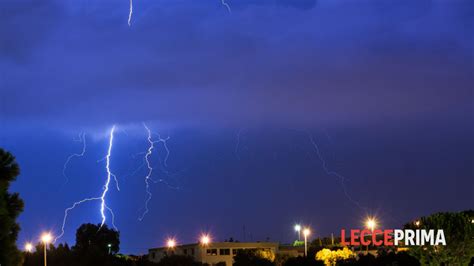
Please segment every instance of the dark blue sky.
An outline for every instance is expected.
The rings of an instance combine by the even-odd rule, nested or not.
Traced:
[[[19,243],[36,239],[41,231],[47,229],[59,234],[64,209],[77,200],[100,194],[106,176],[103,159],[107,149],[107,132],[114,123],[118,126],[111,163],[121,185],[120,193],[112,189],[107,199],[116,216],[116,223],[121,232],[122,252],[144,253],[149,248],[161,245],[168,234],[183,242],[194,241],[201,231],[210,231],[220,240],[232,237],[243,241],[242,228],[245,224],[248,240],[275,240],[289,242],[294,237],[291,227],[296,222],[310,224],[317,235],[338,234],[341,228],[358,227],[366,214],[376,214],[384,227],[397,227],[410,220],[433,212],[473,208],[474,196],[474,6],[472,1],[352,1],[228,0],[231,13],[217,0],[135,1],[131,28],[127,26],[128,2],[107,0],[33,1],[4,0],[0,4],[0,146],[15,154],[23,172],[11,189],[20,193],[26,205],[20,220],[22,228]],[[154,131],[170,138],[168,166],[163,165],[164,149],[159,145],[151,158],[156,170],[153,178],[167,181],[152,185],[153,198],[148,215],[141,222],[137,220],[145,198],[144,169],[134,171],[141,165],[147,144],[143,121]],[[73,244],[75,229],[83,222],[100,223],[99,203],[90,202],[72,211],[63,240]],[[310,139],[315,138],[329,169],[347,177],[347,192],[368,211],[360,209],[346,198],[337,178],[326,174]],[[62,172],[65,159],[83,147],[72,139],[84,130],[89,148],[84,157],[72,159],[67,170],[70,181],[66,185]]]

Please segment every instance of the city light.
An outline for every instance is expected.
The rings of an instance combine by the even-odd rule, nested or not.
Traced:
[[[304,252],[305,256],[306,257],[307,257],[308,251],[308,239],[307,239],[311,232],[309,228],[304,228],[303,232],[304,238],[304,244],[305,250],[304,248],[305,254]]]
[[[419,220],[417,220],[414,222],[415,226],[419,227],[421,223]]]
[[[29,242],[27,242],[24,247],[24,250],[27,252],[31,253],[33,249],[33,244]]]
[[[310,235],[311,232],[309,228],[305,228],[303,231],[303,235],[306,237]]]
[[[53,238],[51,234],[52,233],[46,232],[44,233],[43,233],[41,237],[41,241],[45,244],[47,244],[51,243],[51,242]]]
[[[174,248],[176,245],[176,240],[172,238],[171,238],[167,240],[167,247],[170,248]]]
[[[200,239],[200,243],[203,245],[207,245],[211,243],[211,239],[209,235],[205,234],[203,235],[202,235]]]
[[[294,226],[294,230],[298,232],[302,231],[301,230],[301,225],[297,224]]]
[[[371,218],[373,217],[369,218],[368,218],[366,222],[366,227],[372,231],[374,230],[377,225],[377,220],[376,222],[375,218]]]

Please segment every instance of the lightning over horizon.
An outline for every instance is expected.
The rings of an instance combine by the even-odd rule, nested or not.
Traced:
[[[225,1],[227,0],[221,0],[221,4],[225,6],[227,9],[230,14],[232,11],[229,4]]]
[[[150,190],[150,186],[149,182],[150,178],[154,183],[163,182],[165,181],[162,179],[156,181],[151,178],[154,169],[153,168],[150,162],[150,157],[152,154],[154,148],[155,148],[154,144],[159,142],[163,143],[163,145],[166,151],[166,155],[163,161],[163,165],[167,166],[167,162],[170,152],[167,146],[166,141],[170,138],[163,139],[158,133],[158,140],[153,141],[151,131],[145,123],[142,123],[147,133],[147,140],[149,144],[147,151],[144,157],[145,163],[148,169],[147,173],[145,177],[145,189],[147,196],[144,207],[144,212],[139,216],[138,221],[142,221],[147,213],[149,212],[148,205],[149,201],[151,200],[153,195]]]
[[[107,217],[105,213],[105,210],[109,211],[111,216],[111,223],[114,229],[117,230],[115,223],[115,216],[112,209],[107,205],[106,201],[106,197],[109,191],[109,186],[112,176],[116,183],[117,188],[119,191],[118,181],[116,177],[112,172],[110,168],[110,160],[113,146],[114,134],[116,127],[117,126],[113,125],[110,131],[109,136],[109,140],[108,145],[107,154],[105,158],[106,162],[106,170],[107,174],[106,181],[104,185],[102,193],[100,197],[96,197],[86,198],[76,202],[74,202],[72,206],[65,209],[64,213],[63,222],[61,228],[61,233],[54,239],[54,243],[63,236],[65,231],[65,227],[67,219],[69,212],[75,208],[83,203],[96,200],[101,202],[100,207],[101,223],[100,228],[104,225]]]
[[[130,6],[129,4],[129,9],[128,24],[130,28],[131,25],[131,21],[133,13],[133,0],[129,0]]]
[[[340,183],[344,193],[347,199],[357,206],[360,209],[367,210],[367,208],[360,205],[360,203],[352,198],[347,191],[346,184],[345,185],[346,177],[342,175],[335,171],[329,169],[327,165],[327,163],[324,157],[322,156],[321,151],[313,136],[308,132],[307,132],[311,143],[314,148],[316,154],[321,163],[322,167],[324,171],[327,175],[334,176],[340,179]]]
[[[81,132],[78,139],[74,139],[74,141],[77,141],[82,143],[83,144],[82,151],[81,153],[74,153],[68,156],[63,166],[63,170],[62,172],[65,179],[65,183],[66,185],[69,181],[69,178],[66,173],[66,170],[68,165],[72,158],[77,157],[83,157],[85,154],[87,146],[86,143],[86,136],[85,132]]]
[[[129,7],[128,18],[127,23],[130,28],[131,26],[132,19],[133,13],[133,0],[129,0]],[[226,1],[227,0],[220,0],[222,5],[227,9],[229,13],[232,13],[232,10],[230,6]]]

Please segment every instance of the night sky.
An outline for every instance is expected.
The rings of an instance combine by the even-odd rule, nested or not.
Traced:
[[[359,228],[366,215],[377,215],[383,228],[397,228],[417,217],[439,211],[453,211],[474,208],[474,2],[417,0],[384,1],[284,0],[228,0],[232,13],[218,0],[135,0],[131,28],[127,24],[129,1],[95,0],[2,0],[0,4],[0,146],[15,154],[22,172],[12,187],[25,200],[25,209],[20,217],[21,231],[18,243],[36,239],[44,229],[59,234],[65,209],[84,197],[94,197],[100,194],[106,177],[104,157],[107,151],[107,135],[112,125],[117,125],[110,169],[117,175],[121,189],[117,191],[112,183],[107,201],[115,213],[116,223],[121,233],[121,252],[138,254],[163,244],[167,236],[175,236],[180,243],[195,241],[200,232],[211,232],[215,239],[293,241],[292,225],[297,222],[310,225],[316,236],[338,235],[341,228]],[[170,153],[167,162],[165,148],[159,143],[150,158],[155,170],[152,178],[162,181],[151,185],[150,211],[142,222],[138,221],[145,199],[143,156],[148,146],[143,121],[154,132],[170,138],[167,143]],[[63,240],[73,245],[76,227],[85,222],[100,223],[99,202],[89,202],[70,213]],[[82,152],[82,144],[74,139],[82,132],[86,133],[87,150],[84,156],[72,158],[66,170],[69,182],[63,177],[63,165],[70,154]],[[347,198],[337,176],[327,174],[311,139],[317,144],[328,169],[346,177],[346,191],[362,208]]]

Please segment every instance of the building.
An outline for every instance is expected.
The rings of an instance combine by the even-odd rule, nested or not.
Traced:
[[[281,246],[277,243],[271,242],[215,242],[205,245],[198,243],[175,246],[176,247],[164,247],[149,249],[148,259],[153,262],[158,262],[164,257],[172,255],[179,255],[192,256],[195,261],[211,265],[216,265],[219,263],[225,263],[226,266],[231,266],[233,263],[233,257],[237,254],[238,250],[256,250],[263,251],[267,254],[271,254],[276,255],[280,254],[284,256],[293,257],[305,254],[304,250],[300,248],[288,246]]]

